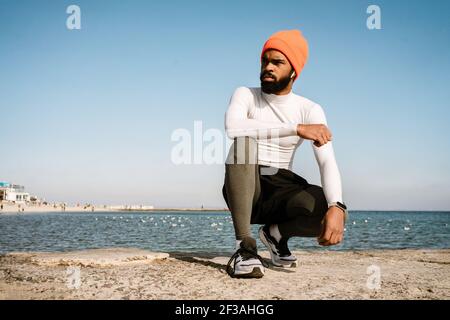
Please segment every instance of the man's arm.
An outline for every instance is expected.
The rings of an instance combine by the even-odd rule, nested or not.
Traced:
[[[321,176],[321,181],[322,185],[328,205],[334,202],[343,202],[342,197],[342,189],[340,173],[336,161],[331,140],[324,144],[318,147],[316,143],[312,143],[312,146],[316,160],[318,164]],[[334,206],[330,206],[324,218],[322,231],[318,238],[319,244],[328,246],[340,243],[343,237],[345,217],[344,213],[341,209]],[[315,105],[312,109],[309,115],[308,123],[322,124],[327,125],[326,117],[320,105]]]
[[[322,186],[324,190],[325,196],[329,205],[333,202],[343,202],[342,197],[342,190],[340,173],[336,162],[332,142],[329,141],[319,147],[316,143],[312,142],[312,146],[315,157],[320,170]],[[308,117],[308,124],[322,124],[327,126],[326,118],[323,110],[320,105],[316,104],[312,109]]]
[[[235,91],[230,100],[229,106],[225,115],[225,129],[228,137],[232,139],[236,137],[247,136],[257,138],[265,138],[278,137],[293,136],[297,135],[297,124],[277,122],[263,121],[248,118],[248,114],[249,104],[253,101],[253,96],[249,88],[243,87],[239,87]]]

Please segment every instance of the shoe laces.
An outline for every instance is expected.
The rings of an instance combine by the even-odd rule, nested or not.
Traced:
[[[246,248],[241,247],[233,254],[228,262],[226,269],[227,273],[231,276],[233,276],[234,268],[231,267],[232,262],[240,255],[242,257],[242,261],[246,261],[247,260],[256,258],[257,259],[261,262],[263,266],[268,268],[269,266],[267,262],[259,255],[254,251]]]

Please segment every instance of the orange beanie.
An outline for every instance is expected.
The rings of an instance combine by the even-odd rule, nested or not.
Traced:
[[[307,60],[308,56],[308,43],[299,30],[284,30],[276,33],[271,36],[265,43],[262,50],[261,56],[261,60],[266,50],[273,49],[277,50],[283,53],[287,58],[296,72],[295,80],[297,79]]]

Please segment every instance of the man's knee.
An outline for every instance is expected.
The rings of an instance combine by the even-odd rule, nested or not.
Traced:
[[[315,200],[314,213],[315,215],[324,216],[326,213],[328,209],[328,204],[322,187],[315,185],[310,185],[307,189],[309,193],[313,196]]]
[[[227,157],[226,164],[257,164],[258,156],[258,145],[256,139],[248,136],[244,136],[242,137],[238,137],[234,138],[234,140]]]
[[[319,186],[315,185],[311,185],[307,188],[297,193],[288,201],[287,206],[287,211],[288,216],[295,216],[299,214],[303,214],[309,216],[322,216],[326,213],[327,209],[327,203],[323,189]]]

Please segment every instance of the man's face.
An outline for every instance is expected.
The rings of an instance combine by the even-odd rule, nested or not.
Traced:
[[[290,63],[284,54],[278,51],[273,49],[268,49],[264,54],[262,58],[261,65],[261,71],[260,75],[261,85],[263,92],[271,94],[279,92],[287,87],[291,81],[291,76],[293,69]]]

